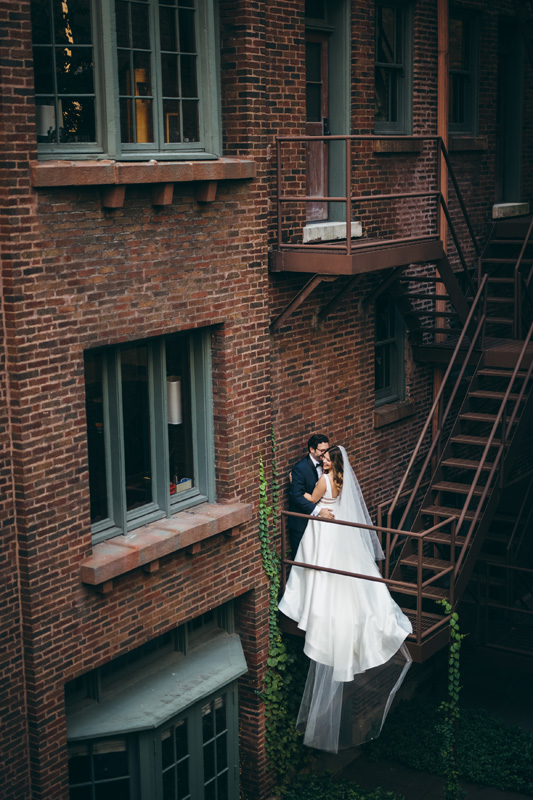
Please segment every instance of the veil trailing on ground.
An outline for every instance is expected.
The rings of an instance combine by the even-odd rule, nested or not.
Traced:
[[[314,518],[307,527],[295,560],[310,564],[371,576],[374,580],[355,578],[317,570],[293,567],[280,609],[294,619],[306,633],[304,651],[311,660],[296,727],[304,732],[304,744],[333,753],[344,747],[355,746],[378,736],[396,694],[412,661],[403,641],[412,630],[410,622],[393,600],[375,562],[384,556],[375,531],[341,525]],[[343,486],[339,497],[331,501],[336,520],[372,524],[360,487],[344,448],[340,447],[344,465]]]

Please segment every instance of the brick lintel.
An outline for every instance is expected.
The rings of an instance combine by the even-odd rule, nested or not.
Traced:
[[[252,515],[252,506],[243,503],[217,504],[204,503],[190,509],[178,513],[170,518],[157,521],[136,530],[124,536],[119,536],[95,545],[91,556],[81,562],[81,579],[83,583],[97,587],[108,586],[114,578],[140,567],[149,572],[153,571],[148,565],[158,562],[160,558],[178,551],[183,551],[190,554],[199,551],[200,542],[212,536],[230,531],[235,535],[235,529],[250,520]]]

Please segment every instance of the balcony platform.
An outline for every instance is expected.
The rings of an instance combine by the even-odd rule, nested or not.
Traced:
[[[269,268],[271,272],[294,272],[330,275],[354,275],[418,263],[438,261],[444,255],[441,239],[436,235],[431,237],[389,240],[361,239],[351,242],[351,253],[347,252],[346,240],[326,244],[322,242],[317,244],[286,245],[272,251],[269,256]]]
[[[513,369],[516,364],[523,346],[523,341],[519,340],[487,337],[485,341],[485,366]],[[415,360],[435,364],[445,364],[449,363],[457,343],[458,337],[450,337],[447,341],[423,345],[414,345],[412,349]],[[529,344],[524,359],[524,367],[529,367],[533,358],[533,344]],[[476,365],[481,351],[477,349],[471,355],[469,362]],[[469,344],[464,347],[465,356]]]

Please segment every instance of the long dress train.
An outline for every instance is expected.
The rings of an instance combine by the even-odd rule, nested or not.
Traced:
[[[393,698],[412,661],[403,643],[412,630],[410,622],[392,598],[386,585],[380,582],[350,577],[293,566],[279,608],[287,616],[293,619],[305,633],[304,653],[312,660],[298,719],[298,727],[305,728],[304,744],[336,752],[340,746],[354,745],[378,735]],[[315,518],[308,523],[294,561],[343,570],[381,578],[375,559],[384,557],[375,533],[364,529],[338,525]],[[331,509],[336,519],[371,524],[360,488],[342,447],[344,462],[344,480],[341,494],[333,499],[330,477],[326,474],[327,490],[319,505]]]

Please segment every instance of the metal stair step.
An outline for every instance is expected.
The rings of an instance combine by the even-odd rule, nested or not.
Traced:
[[[487,264],[495,264],[505,266],[515,266],[518,260],[518,257],[501,257],[496,256],[492,257],[482,258],[482,265]],[[521,264],[532,264],[533,260],[532,258],[523,258]]]
[[[441,544],[445,544],[449,545],[451,540],[450,533],[440,530],[427,534],[424,538],[424,542],[429,542]],[[466,540],[466,537],[458,535],[455,538],[455,542],[456,546],[463,546]]]
[[[444,570],[450,566],[450,562],[442,559],[423,557],[422,560],[422,568],[438,571]],[[400,564],[413,567],[418,567],[418,557],[415,553],[400,559]]]
[[[452,492],[467,495],[470,491],[472,485],[459,482],[443,481],[439,481],[431,485],[431,490],[437,491]],[[474,495],[479,495],[483,494],[483,487],[476,487],[473,492]]]
[[[423,598],[442,599],[447,598],[449,594],[449,589],[439,587],[432,585],[426,586],[428,587],[423,588],[421,593]],[[414,584],[409,586],[404,586],[396,588],[393,585],[389,586],[391,591],[409,595],[418,595],[418,586]]]
[[[505,284],[510,285],[514,285],[515,281],[515,278],[509,278],[497,276],[492,276],[488,276],[488,282],[500,284],[505,285]]]
[[[513,318],[496,317],[488,317],[487,315],[486,322],[490,323],[501,324],[507,324],[511,325],[515,323]]]
[[[480,462],[476,460],[450,457],[442,460],[441,465],[446,467],[462,469],[469,469],[476,470],[478,467]],[[492,462],[486,462],[481,469],[486,470],[490,470],[493,466]]]
[[[476,436],[468,434],[458,434],[449,438],[452,443],[462,444],[466,444],[480,446],[484,447],[487,443],[487,437],[481,436]],[[490,446],[498,446],[501,444],[501,440],[498,438],[494,438]]]
[[[476,397],[481,399],[502,400],[505,396],[505,392],[501,391],[478,390],[474,390],[469,392],[469,397]],[[509,398],[510,399],[514,400],[518,399],[519,395],[518,393],[510,393]]]
[[[482,412],[465,412],[459,415],[460,420],[461,419],[467,420],[475,422],[495,422],[498,418],[499,415],[495,414],[491,414]],[[508,415],[505,420],[507,422],[511,419]]]
[[[439,516],[445,518],[455,515],[458,517],[461,513],[461,509],[452,508],[436,505],[431,505],[421,509],[421,513],[432,516]],[[474,516],[474,511],[466,511],[464,519],[471,520]]]
[[[493,367],[483,367],[478,370],[476,374],[488,377],[511,378],[513,374],[513,369],[501,369]],[[517,373],[517,377],[525,378],[527,373],[525,370],[521,370]],[[533,378],[533,373],[532,375],[529,379]]]
[[[514,303],[515,301],[514,297],[503,297],[487,296],[487,303],[495,304]]]

